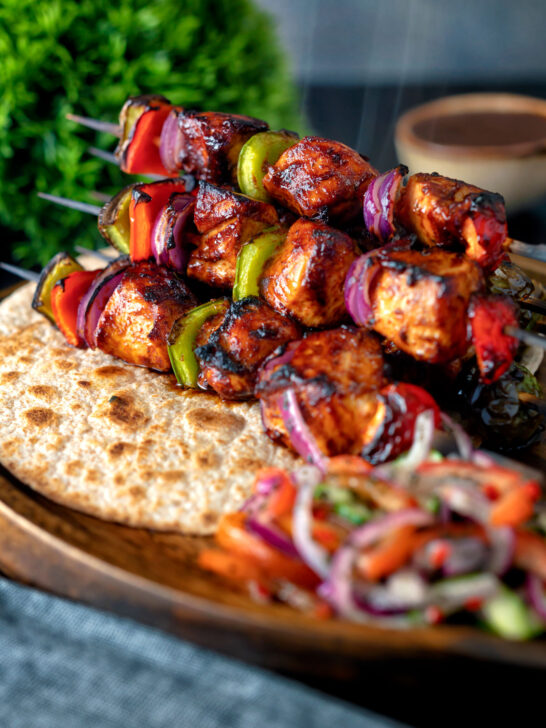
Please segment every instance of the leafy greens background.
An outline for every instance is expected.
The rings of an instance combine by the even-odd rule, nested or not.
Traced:
[[[3,229],[3,258],[11,254],[26,264],[44,264],[58,249],[69,249],[78,244],[90,247],[100,242],[94,217],[55,206],[36,197],[39,190],[97,204],[92,191],[112,194],[131,180],[114,167],[85,153],[89,144],[113,151],[113,137],[86,130],[64,119],[68,112],[114,121],[128,95],[157,92],[186,107],[247,113],[267,120],[273,128],[301,128],[294,92],[269,17],[244,0],[117,0],[3,0],[0,6],[0,173],[2,181],[0,200],[0,224]]]

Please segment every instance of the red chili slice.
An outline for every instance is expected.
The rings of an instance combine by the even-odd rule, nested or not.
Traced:
[[[146,260],[152,257],[152,232],[157,219],[163,208],[168,202],[173,193],[187,193],[187,182],[182,178],[174,180],[163,180],[147,184],[138,184],[133,190],[129,208],[130,230],[130,257],[133,262]]]
[[[101,271],[100,269],[91,271],[83,270],[74,272],[57,282],[51,292],[51,305],[56,324],[70,345],[80,348],[84,348],[88,345],[77,333],[77,317],[79,304],[95,278]]]
[[[157,106],[146,111],[138,118],[135,124],[130,141],[121,160],[120,166],[123,171],[130,174],[154,174],[166,177],[178,177],[178,171],[170,172],[165,168],[161,160],[159,150],[159,142],[163,125],[168,115],[174,107],[156,102]]]

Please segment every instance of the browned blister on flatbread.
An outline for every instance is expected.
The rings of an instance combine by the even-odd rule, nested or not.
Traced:
[[[258,403],[241,402],[227,404],[212,395],[177,388],[173,376],[127,365],[99,351],[75,349],[66,344],[60,332],[29,308],[34,286],[28,284],[0,304],[0,462],[20,480],[55,501],[105,519],[136,526],[195,534],[212,534],[222,513],[238,508],[250,493],[256,469],[266,466],[294,467],[295,459],[287,450],[272,443],[263,432]]]

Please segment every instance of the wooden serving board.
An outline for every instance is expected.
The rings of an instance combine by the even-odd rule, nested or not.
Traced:
[[[283,605],[257,605],[247,597],[230,589],[224,582],[196,566],[197,553],[212,540],[131,528],[100,520],[53,503],[33,491],[0,468],[0,569],[14,579],[160,628],[191,641],[253,663],[303,677],[331,690],[333,685],[353,685],[365,675],[370,678],[384,675],[390,684],[396,675],[442,674],[442,666],[465,666],[458,679],[468,681],[487,664],[497,668],[546,669],[546,646],[543,640],[524,644],[505,641],[470,627],[445,626],[398,631],[366,627],[339,620],[317,621]],[[546,462],[546,446],[535,447],[526,462],[540,469]]]

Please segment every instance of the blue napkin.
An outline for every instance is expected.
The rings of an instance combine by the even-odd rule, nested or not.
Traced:
[[[217,728],[335,728],[401,728],[401,724],[365,711],[258,668],[246,665],[184,642],[148,627],[0,579],[0,727],[5,728]]]

